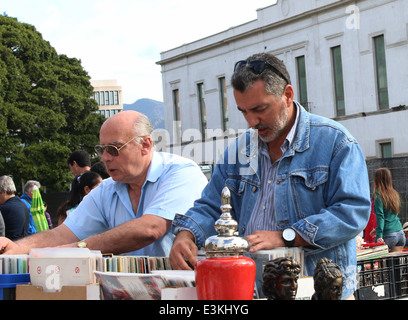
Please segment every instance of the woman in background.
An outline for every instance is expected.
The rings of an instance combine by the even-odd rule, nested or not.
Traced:
[[[386,168],[380,168],[376,170],[374,178],[374,211],[377,218],[376,239],[378,243],[384,243],[388,246],[390,251],[402,251],[405,243],[405,237],[402,226],[398,216],[401,204],[399,195],[392,185],[392,176],[390,170]]]
[[[76,176],[72,182],[71,187],[70,195],[68,200],[61,205],[58,209],[58,225],[62,224],[65,220],[68,215],[72,213],[87,194],[91,192],[91,190],[95,188],[102,182],[102,178],[97,172],[87,171],[83,173]]]

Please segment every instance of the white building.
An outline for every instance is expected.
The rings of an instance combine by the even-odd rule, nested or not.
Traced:
[[[285,62],[290,73],[295,91],[295,98],[313,113],[335,119],[347,127],[359,142],[367,159],[408,156],[408,61],[408,0],[278,0],[277,4],[257,10],[257,19],[204,38],[161,53],[161,64],[166,118],[166,129],[170,134],[165,142],[172,152],[179,152],[186,156],[194,156],[197,162],[214,162],[227,145],[222,143],[215,146],[211,137],[216,131],[223,132],[228,128],[233,135],[247,128],[247,123],[236,107],[230,80],[235,62],[258,52],[271,52]],[[205,151],[197,157],[200,152],[198,145],[206,128]],[[195,143],[187,143],[192,140],[199,140]]]
[[[122,93],[122,87],[118,85],[117,80],[91,80],[91,84],[94,89],[94,98],[98,104],[99,108],[99,113],[108,118],[113,115],[122,111],[123,110]]]

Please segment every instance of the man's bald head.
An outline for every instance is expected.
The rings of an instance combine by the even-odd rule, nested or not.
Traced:
[[[128,110],[116,114],[105,121],[101,128],[101,131],[109,128],[109,130],[123,133],[125,132],[130,136],[150,136],[153,131],[153,127],[148,117],[141,113],[136,111]]]

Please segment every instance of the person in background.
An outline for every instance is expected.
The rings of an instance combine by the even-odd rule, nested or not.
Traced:
[[[43,201],[44,207],[44,211],[45,209],[44,213],[46,217],[48,224],[50,230],[53,229],[53,226],[50,214],[47,212],[47,208],[48,206],[46,202],[47,201]]]
[[[200,196],[208,181],[196,163],[189,159],[173,154],[155,151],[152,136],[153,128],[147,116],[135,111],[128,110],[116,114],[105,121],[101,128],[99,138],[101,143],[94,148],[104,163],[111,178],[103,180],[101,184],[86,196],[71,215],[67,217],[63,224],[53,229],[36,234],[16,242],[0,237],[0,248],[4,249],[4,254],[19,254],[28,253],[31,248],[39,248],[52,246],[62,246],[88,248],[92,250],[99,250],[103,253],[124,254],[141,256],[164,257],[169,255],[174,236],[170,229],[174,214],[186,212]]]
[[[402,225],[398,216],[400,211],[401,203],[399,193],[394,188],[392,182],[392,176],[391,171],[387,168],[380,168],[376,170],[374,177],[374,210],[377,219],[376,238],[376,242],[386,244],[391,252],[398,251],[402,251],[405,244],[405,236]]]
[[[8,176],[2,176],[0,179],[0,210],[2,214],[4,220],[5,230],[5,235],[8,239],[13,240],[17,240],[26,236],[27,234],[28,220],[29,214],[26,206],[20,199],[16,194],[16,188],[14,182],[12,178]]]
[[[64,222],[68,215],[72,213],[87,194],[89,194],[91,190],[98,186],[102,181],[101,177],[97,172],[87,171],[83,173],[76,176],[73,180],[71,185],[72,187],[69,195],[69,199],[60,206],[57,211],[58,217],[58,226]]]
[[[105,164],[101,161],[100,161],[98,162],[97,162],[93,165],[92,166],[90,170],[91,171],[98,173],[102,178],[102,179],[106,179],[110,177],[106,170],[106,168]]]
[[[376,217],[374,210],[374,201],[375,200],[371,199],[371,211],[369,220],[366,227],[364,231],[364,241],[367,243],[375,243],[375,238],[376,228],[377,224]]]
[[[67,161],[69,167],[73,175],[76,176],[82,173],[91,169],[91,163],[90,156],[88,152],[84,150],[77,150],[73,152],[72,152],[70,156]]]
[[[38,187],[40,190],[41,186],[40,182],[34,180],[30,180],[25,183],[23,190],[23,195],[19,198],[24,202],[28,209],[29,213],[29,223],[27,232],[28,234],[29,235],[37,233],[37,231],[32,215],[30,211],[31,209],[31,205],[34,187]]]

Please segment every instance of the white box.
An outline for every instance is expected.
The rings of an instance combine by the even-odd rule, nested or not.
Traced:
[[[93,273],[93,263],[90,258],[81,257],[75,258],[29,258],[29,265],[31,284],[34,286],[41,286],[45,292],[60,292],[63,286],[82,286],[95,283],[95,279]]]

